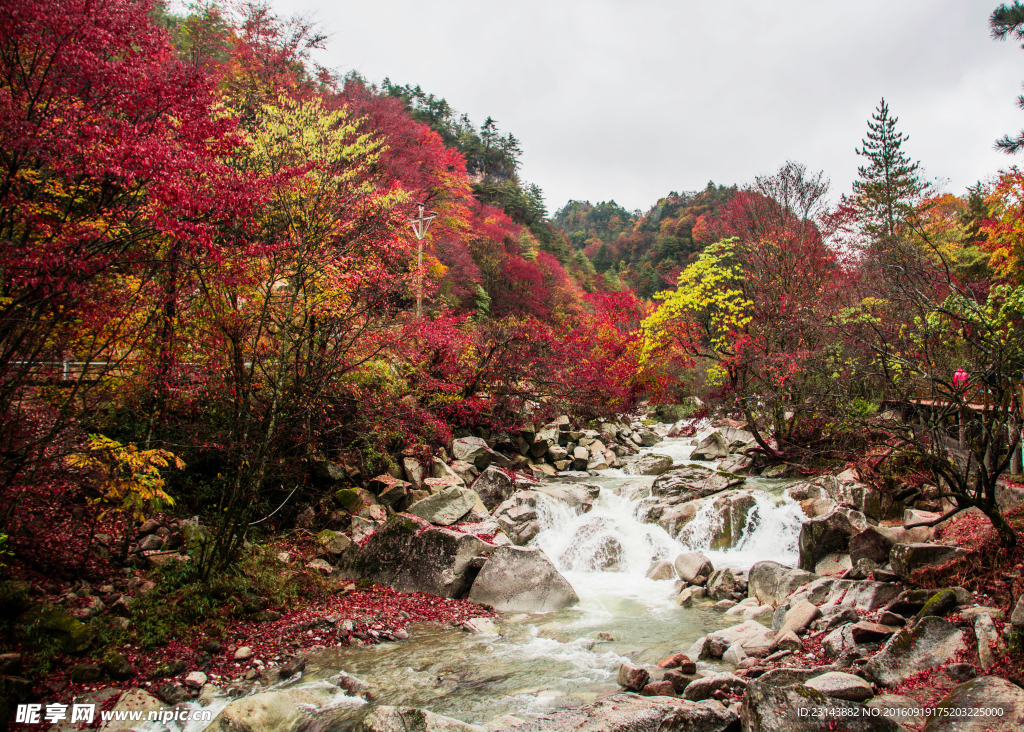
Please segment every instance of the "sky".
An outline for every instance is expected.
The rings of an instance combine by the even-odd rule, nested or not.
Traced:
[[[995,139],[1024,129],[1024,112],[1015,106],[1024,76],[1024,52],[1016,42],[991,40],[987,23],[996,0],[717,0],[518,0],[505,2],[377,0],[269,0],[281,14],[306,13],[332,36],[316,61],[339,72],[355,70],[369,81],[419,85],[480,125],[488,115],[519,139],[523,151],[521,178],[542,187],[551,214],[569,200],[615,201],[626,208],[646,210],[667,193],[703,189],[708,182],[743,185],[793,159],[828,175],[834,198],[849,191],[863,160],[855,152],[867,132],[867,122],[883,96],[908,139],[903,148],[943,190],[956,194],[1020,161],[992,149]]]

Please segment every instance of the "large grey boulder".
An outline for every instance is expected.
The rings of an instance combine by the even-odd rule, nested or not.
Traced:
[[[649,453],[641,456],[636,462],[627,465],[624,469],[625,473],[632,475],[659,476],[671,468],[674,460],[669,456]]]
[[[471,488],[478,494],[486,509],[490,512],[510,497],[515,491],[515,487],[511,478],[501,469],[494,467],[487,467],[476,480],[472,483]]]
[[[924,728],[924,732],[1017,732],[1024,729],[1024,690],[1003,678],[992,676],[981,676],[956,686],[936,707],[936,714],[932,716]],[[977,716],[968,716],[961,714],[942,715],[938,710],[973,710]]]
[[[728,649],[735,644],[739,645],[746,655],[759,657],[768,656],[776,632],[751,619],[741,624],[710,633],[707,637],[707,651],[710,656],[720,659]]]
[[[736,713],[724,708],[663,696],[642,697],[635,694],[622,693],[603,698],[590,704],[555,711],[535,720],[512,726],[502,726],[502,732],[739,732],[740,726],[739,717]]]
[[[652,486],[652,495],[667,498],[678,498],[683,501],[705,497],[740,485],[744,482],[743,478],[714,471],[706,467],[695,465],[686,465],[670,470],[657,477]]]
[[[420,533],[411,544],[405,564],[390,584],[399,592],[422,592],[445,598],[459,598],[464,596],[469,589],[479,565],[475,560],[483,553],[492,550],[494,546],[472,535],[441,528],[431,528]]]
[[[794,604],[785,614],[781,626],[778,630],[778,636],[784,635],[788,630],[798,634],[803,634],[814,620],[821,616],[821,611],[813,604],[805,600]]]
[[[568,582],[557,570],[541,549],[506,546],[496,549],[485,563],[474,583],[468,597],[470,601],[490,605],[500,611],[527,612],[548,612],[572,606],[579,602],[579,597]]]
[[[901,728],[897,723],[889,719],[869,715],[868,710],[860,703],[832,697],[805,685],[781,686],[756,680],[748,684],[741,711],[743,732],[824,732],[830,729],[841,729],[845,732],[900,732]],[[837,728],[837,723],[844,725]]]
[[[777,562],[766,560],[754,564],[748,572],[748,596],[757,599],[760,603],[778,606],[795,590],[803,585],[812,582],[819,578],[815,574],[783,565]]]
[[[727,445],[731,454],[741,452],[753,446],[756,442],[754,436],[751,432],[733,427],[728,425],[724,425],[716,430],[720,434]]]
[[[691,459],[698,460],[714,460],[727,457],[730,453],[730,448],[728,443],[722,435],[717,431],[710,434],[699,442],[697,446],[691,452]]]
[[[817,481],[823,488],[828,496],[839,505],[854,509],[868,517],[877,520],[895,519],[903,516],[904,507],[890,492],[880,490],[851,478],[849,470],[838,476],[828,476]]]
[[[904,628],[890,638],[883,648],[864,667],[864,677],[882,686],[892,688],[908,678],[927,669],[935,668],[945,663],[957,652],[966,648],[963,631],[942,618],[932,616],[924,618],[913,626]]]
[[[802,586],[789,597],[790,604],[805,600],[817,606],[829,608],[840,606],[854,608],[866,611],[872,611],[887,604],[901,592],[901,585],[894,583],[885,583],[868,580],[849,580],[830,577],[821,577]]]
[[[850,537],[849,544],[849,553],[851,561],[854,565],[860,560],[866,558],[880,565],[888,564],[890,551],[894,543],[889,536],[873,526],[869,526],[864,530]]]
[[[710,576],[714,569],[712,562],[705,555],[700,552],[687,552],[678,555],[674,561],[675,568],[680,578],[689,583],[693,582],[699,578]]]
[[[466,437],[453,440],[452,447],[452,453],[455,461],[464,461],[473,465],[479,470],[484,470],[492,463],[492,454],[485,440],[477,437]]]
[[[420,517],[434,525],[447,526],[456,523],[472,510],[478,499],[478,494],[471,490],[452,486],[413,504],[405,511],[409,514]]]
[[[289,732],[297,727],[306,717],[289,694],[279,692],[265,692],[236,700],[230,703],[217,715],[206,729],[209,732]]]
[[[924,568],[941,566],[967,555],[968,551],[955,546],[927,543],[894,544],[891,550],[889,559],[893,570],[900,579],[908,581],[914,571]]]
[[[472,725],[418,708],[386,706],[381,705],[373,708],[354,729],[358,732],[484,732],[482,727]]]
[[[799,539],[799,568],[812,573],[820,560],[830,553],[848,551],[851,537],[867,526],[861,523],[864,517],[856,512],[837,508],[823,516],[812,518],[802,524]]]
[[[372,533],[362,548],[343,558],[339,565],[339,569],[353,578],[367,579],[378,584],[391,585],[400,573],[405,570],[413,545],[417,539],[417,533],[433,527],[421,518],[402,513],[396,513]]]

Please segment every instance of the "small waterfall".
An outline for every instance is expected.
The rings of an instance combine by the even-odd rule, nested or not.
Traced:
[[[757,561],[768,559],[791,565],[797,563],[800,526],[806,519],[799,505],[787,497],[753,487],[725,500],[706,499],[695,515],[675,538],[655,523],[644,523],[637,518],[639,501],[618,495],[608,486],[604,485],[592,511],[580,514],[561,501],[542,498],[536,504],[541,531],[530,544],[543,549],[563,574],[574,576],[574,587],[588,575],[615,573],[621,581],[627,581],[625,576],[643,578],[654,561],[673,558],[683,551],[703,551],[716,566],[747,568]]]
[[[660,526],[638,522],[634,516],[636,503],[603,488],[593,508],[589,513],[579,514],[563,502],[545,498],[537,501],[537,512],[542,531],[531,543],[541,548],[563,572],[581,573],[596,572],[619,572],[631,575],[645,575],[652,561],[674,557],[679,551],[679,545]]]
[[[798,503],[784,496],[779,497],[762,490],[753,490],[748,492],[754,503],[744,512],[733,502],[727,508],[709,499],[677,537],[680,544],[688,550],[704,552],[716,566],[747,567],[758,561],[767,559],[794,566],[798,559],[798,543],[801,525],[806,519]]]

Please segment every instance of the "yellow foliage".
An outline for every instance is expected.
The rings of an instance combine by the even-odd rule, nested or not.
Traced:
[[[69,457],[69,462],[72,466],[98,470],[103,475],[100,487],[101,497],[95,501],[116,504],[115,510],[132,515],[135,519],[144,520],[143,509],[156,511],[165,506],[174,506],[174,499],[164,491],[165,482],[160,470],[169,467],[184,469],[185,463],[170,451],[159,449],[141,450],[133,444],[125,445],[101,435],[90,435],[88,443],[88,453]]]

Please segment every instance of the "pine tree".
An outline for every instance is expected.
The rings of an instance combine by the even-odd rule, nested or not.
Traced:
[[[995,10],[990,17],[989,22],[992,37],[997,40],[1005,40],[1011,37],[1018,41],[1024,40],[1024,5],[1015,0],[1013,5],[1002,5]],[[1006,153],[1011,154],[1024,150],[1024,130],[1015,137],[1005,136],[996,142],[996,148]],[[1017,107],[1024,109],[1024,95],[1019,95],[1017,101]]]
[[[919,162],[911,162],[900,147],[910,137],[896,131],[897,117],[890,117],[888,106],[883,98],[868,124],[869,131],[857,153],[869,159],[869,164],[857,168],[860,179],[853,184],[854,201],[861,214],[864,231],[877,243],[893,242],[914,209],[915,204],[928,187],[918,176]]]

